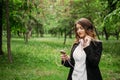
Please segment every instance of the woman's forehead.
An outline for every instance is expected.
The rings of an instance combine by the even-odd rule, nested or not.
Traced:
[[[78,28],[83,27],[79,24],[76,24],[76,28]]]

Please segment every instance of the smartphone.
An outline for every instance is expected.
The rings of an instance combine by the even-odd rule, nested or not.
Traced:
[[[60,50],[61,55],[62,54],[66,54],[66,53],[64,50]]]

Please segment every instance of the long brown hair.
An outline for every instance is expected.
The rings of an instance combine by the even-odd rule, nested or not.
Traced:
[[[80,38],[77,33],[76,23],[77,24],[78,24],[82,26],[85,30],[86,34],[90,36],[94,39],[96,39],[96,35],[93,24],[92,25],[91,21],[86,18],[82,18],[78,20],[75,24],[75,33],[76,41],[74,42],[78,42]]]

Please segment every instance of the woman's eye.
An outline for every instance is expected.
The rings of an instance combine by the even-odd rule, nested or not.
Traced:
[[[78,31],[80,29],[82,30],[85,29],[81,27],[79,28],[78,27]]]
[[[77,27],[77,30],[81,29],[79,30],[81,30],[85,29],[82,27]]]
[[[82,27],[80,27],[80,29],[85,29]]]

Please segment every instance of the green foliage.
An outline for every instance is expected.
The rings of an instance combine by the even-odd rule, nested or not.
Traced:
[[[47,33],[51,30],[53,30],[55,31],[51,31],[57,33],[57,31],[61,33],[65,33],[66,29],[65,31],[66,28],[68,33],[69,32],[73,27],[73,23],[74,25],[75,21],[82,17],[86,17],[90,19],[92,21],[96,28],[98,32],[102,32],[103,30],[103,26],[109,26],[106,28],[108,32],[112,32],[119,31],[118,26],[120,25],[119,20],[120,18],[118,17],[119,15],[119,10],[120,4],[119,6],[120,1],[114,0],[112,2],[112,4],[116,3],[116,10],[111,13],[112,14],[107,15],[109,11],[110,8],[113,8],[108,5],[109,1],[110,0],[23,0],[10,0],[9,9],[10,7],[10,23],[11,31],[16,34],[18,31],[22,33],[25,32],[29,31],[29,27],[31,27],[33,32],[39,33],[39,30],[43,35],[43,33]],[[6,30],[5,25],[6,27],[5,18],[5,16],[4,18],[3,23],[4,28],[2,29]],[[53,29],[56,28],[59,30],[55,30]],[[5,11],[2,12],[4,12],[4,17],[5,15]],[[6,9],[4,7],[3,11],[4,10]],[[104,23],[103,22],[103,17],[104,19]],[[106,25],[102,25],[102,23],[104,24],[105,24]],[[111,17],[108,15],[112,15]],[[5,6],[5,1],[4,4]],[[114,31],[112,30],[115,29]],[[113,15],[114,13],[114,17]],[[42,28],[41,26],[42,24]],[[70,30],[68,30],[69,28]],[[111,3],[111,0],[110,1]]]
[[[69,69],[64,67],[61,65],[60,54],[59,50],[64,49],[67,53],[69,55],[72,44],[74,40],[75,39],[67,39],[66,45],[63,45],[63,38],[54,38],[47,36],[49,37],[43,38],[31,38],[29,43],[25,45],[23,39],[19,38],[12,38],[11,45],[12,43],[12,52],[13,62],[14,63],[10,64],[7,62],[6,45],[6,38],[3,38],[3,50],[5,53],[5,55],[4,56],[0,56],[0,80],[39,80],[66,80],[68,73]],[[101,60],[100,65],[101,73],[102,71],[103,80],[119,80],[120,78],[120,68],[119,70],[120,62],[119,64],[120,58],[119,58],[120,56],[119,52],[120,42],[118,41],[114,41],[110,40],[108,41],[103,41],[103,51]]]
[[[71,6],[70,5],[71,9],[71,15],[72,15],[74,19],[78,19],[82,17],[86,17],[92,19],[93,20],[99,17],[100,15],[101,9],[102,11],[102,6],[99,0],[76,0],[76,2],[75,0]]]
[[[24,33],[28,31],[29,31],[30,26],[34,31],[36,31],[38,33],[36,30],[36,25],[38,29],[38,26],[39,28],[40,33],[43,33],[43,29],[44,31],[43,27],[40,26],[42,23],[42,22],[39,17],[40,16],[36,16],[41,12],[43,11],[41,10],[42,8],[43,7],[39,8],[40,7],[36,7],[40,5],[35,3],[38,2],[39,4],[39,1],[35,1],[35,2],[32,0],[23,0],[25,1],[21,0],[10,0],[9,5],[9,9],[10,19],[9,17],[10,21],[10,25],[12,33],[17,34],[17,32]],[[3,24],[4,28],[2,29],[6,30],[5,25],[6,27],[6,21],[4,18],[3,22],[4,26]],[[4,13],[3,13],[5,16],[5,10]],[[5,3],[4,1],[4,5],[5,7]],[[4,10],[6,9],[2,9]]]
[[[104,25],[106,28],[108,32],[116,33],[114,32],[117,32],[115,31],[120,32],[120,24],[119,19],[120,21],[120,14],[119,16],[120,12],[120,8],[119,8],[115,10],[111,13],[107,15],[104,19]]]
[[[104,14],[103,15],[104,6],[107,4],[102,4],[100,0],[74,0],[72,4],[70,5],[70,9],[71,19],[73,19],[75,21],[81,18],[81,17],[85,17],[91,20],[95,26],[98,32],[102,32],[102,21],[103,23],[102,17]]]

